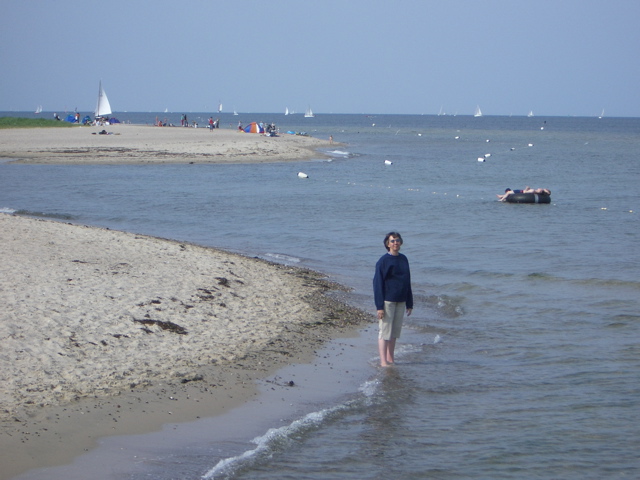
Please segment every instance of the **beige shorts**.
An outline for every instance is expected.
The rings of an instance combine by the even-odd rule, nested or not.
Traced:
[[[406,309],[406,302],[390,302],[384,301],[384,315],[383,319],[379,320],[379,338],[385,340],[390,340],[393,338],[399,338],[401,333],[404,314]]]

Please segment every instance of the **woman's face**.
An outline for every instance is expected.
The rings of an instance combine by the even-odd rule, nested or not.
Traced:
[[[389,253],[396,255],[398,254],[402,244],[402,242],[399,238],[391,236],[388,241],[387,245],[389,248]]]

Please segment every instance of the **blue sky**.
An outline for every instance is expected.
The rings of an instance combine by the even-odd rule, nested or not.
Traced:
[[[100,1],[0,0],[0,61],[0,110],[32,111],[40,103],[46,111],[78,110],[89,112],[94,109],[100,79],[115,111],[214,111],[220,99],[226,111],[257,112],[303,111],[310,104],[315,113],[377,113],[472,114],[478,104],[486,115],[524,115],[532,109],[535,115],[595,116],[605,109],[605,116],[640,116],[640,27],[640,3],[636,0],[407,0],[239,1],[205,0],[182,1],[112,0]]]

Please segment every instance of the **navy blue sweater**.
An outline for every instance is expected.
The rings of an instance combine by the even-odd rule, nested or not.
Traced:
[[[377,261],[375,269],[375,274],[373,279],[374,299],[377,310],[384,310],[384,301],[397,302],[406,302],[406,309],[413,309],[413,298],[411,284],[409,263],[407,257],[402,254],[396,256],[389,254],[385,254]]]

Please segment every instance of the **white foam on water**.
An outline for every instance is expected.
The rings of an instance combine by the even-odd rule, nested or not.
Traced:
[[[253,439],[252,443],[256,444],[256,448],[246,451],[239,455],[220,460],[215,466],[201,477],[204,480],[208,480],[219,478],[224,475],[229,475],[244,467],[249,467],[261,459],[270,455],[291,441],[295,437],[320,425],[328,417],[348,409],[354,402],[348,402],[333,407],[310,413],[301,418],[294,421],[288,425],[277,428],[270,429],[264,434]]]
[[[334,156],[349,156],[350,154],[350,152],[338,150],[333,150],[335,151],[328,151],[327,154]]]
[[[264,257],[271,259],[280,263],[300,263],[301,259],[299,258],[283,254],[273,253],[266,253],[265,252]]]

